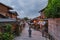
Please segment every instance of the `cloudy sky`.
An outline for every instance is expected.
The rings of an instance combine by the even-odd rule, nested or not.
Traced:
[[[21,18],[26,17],[33,18],[39,16],[38,10],[39,11],[44,8],[45,8],[47,4],[47,0],[0,0],[0,2],[4,3],[5,4],[14,8],[14,10],[16,10],[18,12],[19,16],[17,17]]]

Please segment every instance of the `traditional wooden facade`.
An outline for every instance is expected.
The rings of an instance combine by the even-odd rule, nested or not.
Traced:
[[[10,7],[5,5],[6,4],[0,3],[0,14],[4,16],[8,17],[8,11],[14,9]]]
[[[8,13],[10,14],[8,14],[10,18],[15,19],[17,19],[18,13],[15,11],[9,11]]]
[[[40,15],[40,19],[45,19],[46,18],[44,14],[44,10],[46,9],[43,9],[39,11]]]
[[[12,26],[12,31],[15,31],[17,34],[19,30],[19,26],[18,23],[19,23],[17,19],[16,21],[18,14],[16,11],[10,11],[8,10],[12,10],[14,9],[10,7],[5,5],[6,4],[0,3],[0,33],[2,31],[3,27],[4,26],[6,26],[3,24],[11,24]]]

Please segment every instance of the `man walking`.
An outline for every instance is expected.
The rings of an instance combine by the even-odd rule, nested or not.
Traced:
[[[29,37],[31,37],[31,33],[32,31],[30,26],[28,31],[29,33]]]

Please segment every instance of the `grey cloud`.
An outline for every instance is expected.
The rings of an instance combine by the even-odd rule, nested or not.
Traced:
[[[47,0],[8,0],[8,1],[7,0],[4,0],[5,2],[3,2],[7,4],[6,1],[8,2],[8,1],[10,1],[8,4],[11,6],[14,6],[14,8],[18,12],[18,14],[21,15],[19,17],[21,17],[22,18],[26,16],[30,18],[33,18],[40,15],[39,14],[38,11],[39,11],[44,8],[47,5]],[[3,1],[3,0],[2,0]],[[22,12],[23,11],[23,12]]]

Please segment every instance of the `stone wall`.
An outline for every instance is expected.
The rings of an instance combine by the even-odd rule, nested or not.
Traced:
[[[60,18],[56,18],[54,19],[48,19],[48,30],[49,34],[53,36],[55,39],[56,40],[60,40]]]

